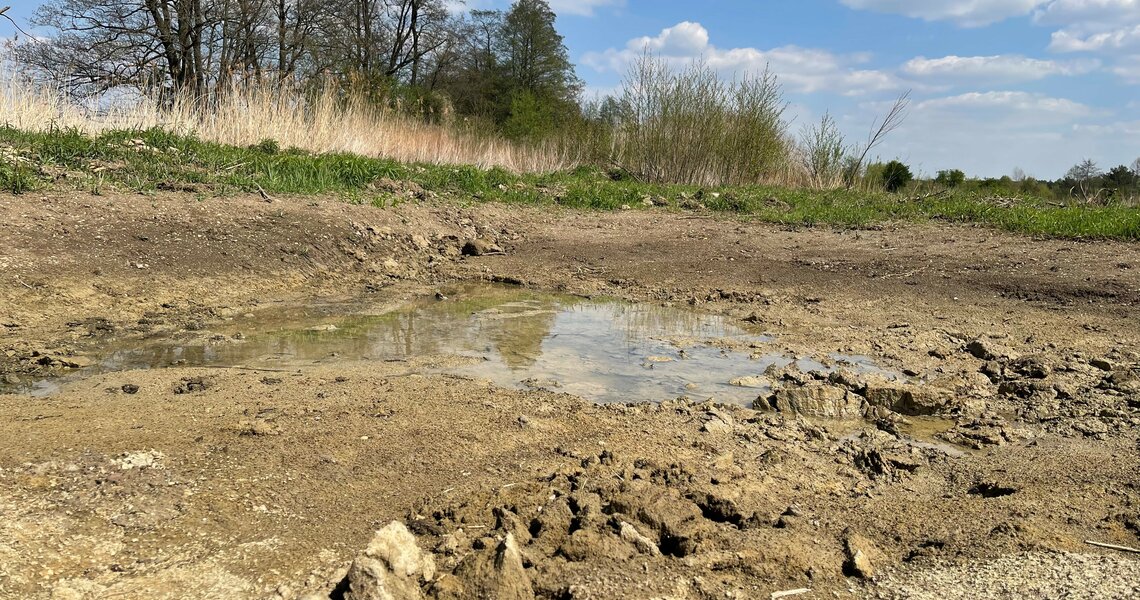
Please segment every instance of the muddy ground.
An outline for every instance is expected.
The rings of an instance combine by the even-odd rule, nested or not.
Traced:
[[[851,374],[769,372],[777,390],[749,407],[719,405],[697,398],[601,407],[555,391],[502,389],[483,381],[432,374],[445,355],[396,363],[336,362],[272,373],[241,369],[176,368],[108,373],[71,381],[51,396],[0,395],[0,598],[214,598],[383,597],[376,585],[401,598],[763,598],[794,589],[800,598],[1136,597],[1140,592],[1140,555],[1086,544],[1140,547],[1140,246],[1125,243],[1040,240],[961,225],[900,225],[871,230],[794,229],[666,208],[610,214],[442,201],[381,210],[323,198],[203,198],[178,194],[101,196],[58,191],[0,198],[0,375],[10,387],[88,366],[103,348],[147,336],[194,332],[205,336],[236,317],[329,298],[354,298],[392,307],[459,282],[490,281],[574,294],[606,295],[727,315],[772,334],[789,353],[817,358],[835,352],[865,355],[908,376],[906,384]],[[499,245],[504,254],[461,256],[471,238]]]

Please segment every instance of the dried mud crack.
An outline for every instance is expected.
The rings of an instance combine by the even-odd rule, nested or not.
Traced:
[[[1140,548],[1140,329],[1137,325],[1140,272],[1119,266],[1140,262],[1136,244],[1038,240],[961,226],[902,226],[871,231],[803,230],[660,210],[613,214],[428,201],[380,211],[319,198],[199,200],[190,195],[98,196],[53,192],[0,199],[0,378],[13,391],[49,377],[63,383],[50,395],[0,394],[0,597],[23,598],[833,598],[1137,597],[1140,555],[1087,545],[1086,540]],[[106,372],[75,378],[107,349],[154,337],[180,336],[220,346],[239,344],[226,324],[322,300],[366,298],[371,306],[398,306],[463,283],[496,281],[585,296],[604,295],[721,315],[767,333],[783,354],[827,362],[832,355],[868,356],[900,379],[843,369],[770,368],[751,406],[663,397],[599,406],[574,395],[439,373],[439,367],[462,359],[444,353],[391,362],[341,359],[283,368],[202,368],[170,361],[168,368]]]

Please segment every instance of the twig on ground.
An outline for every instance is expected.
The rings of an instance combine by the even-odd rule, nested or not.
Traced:
[[[1097,547],[1115,550],[1124,552],[1140,554],[1140,549],[1130,547],[1111,544],[1096,542],[1087,539],[1084,543]]]
[[[272,202],[275,200],[258,184],[256,184],[257,190],[261,197],[267,202]]]
[[[910,197],[906,200],[909,202],[914,202],[950,195],[950,190],[944,189]]]
[[[782,598],[791,597],[809,593],[813,590],[807,588],[773,592],[770,596],[771,600],[778,600]]]
[[[241,366],[219,365],[202,365],[203,368],[240,370],[249,371],[266,372],[289,373],[296,371],[292,369],[264,368]]]
[[[22,281],[23,280],[17,277],[17,282],[18,282],[25,287],[30,290],[34,290],[34,287]]]

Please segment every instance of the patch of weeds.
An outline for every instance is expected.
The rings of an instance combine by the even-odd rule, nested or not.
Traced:
[[[41,183],[35,171],[31,168],[26,166],[15,164],[9,164],[0,160],[0,190],[6,191],[15,194],[20,194],[32,191],[38,187]]]

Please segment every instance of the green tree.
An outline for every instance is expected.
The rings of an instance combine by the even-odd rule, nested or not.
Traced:
[[[1115,189],[1128,189],[1136,185],[1139,178],[1130,168],[1124,165],[1120,165],[1107,172],[1104,176],[1104,182],[1106,186]]]
[[[517,0],[505,16],[501,32],[501,37],[504,50],[504,64],[511,87],[516,90],[525,90],[539,97],[565,101],[575,101],[582,84],[577,77],[563,38],[557,31],[555,25],[556,16],[546,0]]]
[[[964,183],[965,179],[965,174],[963,171],[956,169],[952,169],[948,170],[942,170],[938,171],[935,181],[937,184],[952,188],[957,187]]]
[[[538,97],[528,90],[522,90],[515,93],[511,102],[509,115],[503,126],[503,134],[509,138],[519,140],[537,141],[549,135],[553,129],[553,124],[556,118],[551,104],[542,102]]]
[[[893,193],[900,190],[910,183],[913,179],[913,175],[908,167],[904,164],[897,160],[892,160],[884,165],[882,171],[882,182],[885,189],[889,192]]]
[[[497,116],[500,123],[512,122],[511,131],[514,137],[536,137],[543,132],[539,129],[551,130],[558,125],[558,121],[579,116],[577,100],[582,85],[576,74],[563,38],[555,28],[556,16],[546,0],[517,0],[504,17],[500,33],[502,88],[506,93],[499,96],[505,100]],[[538,125],[533,116],[544,113],[554,118],[554,122],[545,122],[541,128],[525,131],[522,125],[526,123]],[[515,115],[515,109],[526,112]]]

